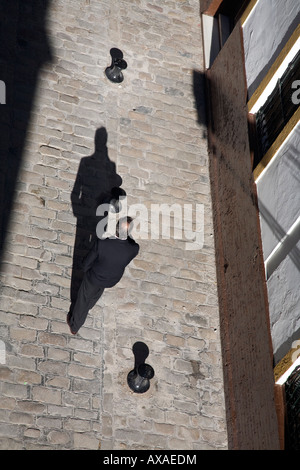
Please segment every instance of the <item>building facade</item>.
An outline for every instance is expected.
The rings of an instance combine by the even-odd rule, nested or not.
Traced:
[[[264,39],[263,28],[256,29],[267,2],[263,1],[189,0],[62,0],[1,2],[1,83],[5,83],[5,100],[1,99],[1,252],[0,349],[1,395],[0,441],[2,449],[205,450],[281,448],[282,390],[275,387],[273,359],[280,363],[298,334],[296,277],[289,276],[291,296],[285,301],[286,311],[273,309],[280,286],[287,287],[284,276],[297,266],[297,214],[296,183],[291,165],[297,166],[297,151],[280,167],[278,158],[268,167],[268,150],[260,151],[255,106],[270,80],[269,73],[282,51],[295,50],[297,3],[291,1],[285,15],[274,14],[282,36],[276,34],[277,45],[263,56],[258,52]],[[105,292],[78,335],[71,336],[66,321],[73,288],[80,273],[80,262],[90,246],[91,230],[97,231],[95,213],[100,201],[107,201],[114,184],[126,190],[128,207],[139,223],[134,231],[141,250],[117,286]],[[139,361],[146,361],[155,371],[148,390],[138,395],[128,385],[128,375]],[[283,177],[286,172],[290,181],[284,193],[280,215],[271,212],[269,193],[278,174]],[[122,82],[114,83],[104,74],[115,53],[121,54],[127,65]],[[294,114],[278,136],[286,135],[297,149],[297,129]],[[276,250],[278,243],[293,253],[286,258]],[[92,217],[85,218],[78,209],[78,200]],[[280,327],[293,315],[292,328]],[[276,152],[286,154],[284,148],[276,145]]]
[[[299,281],[299,203],[300,191],[298,174],[299,168],[299,104],[298,93],[300,72],[299,65],[299,4],[295,1],[286,1],[282,12],[282,3],[260,0],[248,2],[202,2],[205,61],[210,92],[211,111],[210,124],[210,145],[217,176],[211,175],[215,195],[216,225],[219,221],[220,256],[226,266],[226,271],[223,277],[224,290],[221,294],[224,304],[232,308],[231,323],[236,314],[241,327],[243,322],[239,315],[248,317],[252,325],[248,327],[243,342],[254,335],[259,343],[249,342],[252,353],[262,350],[262,343],[269,344],[266,330],[264,339],[258,331],[253,333],[253,328],[262,328],[261,321],[266,316],[266,329],[270,328],[271,352],[275,369],[277,408],[279,413],[281,448],[284,448],[284,409],[288,406],[283,400],[283,373],[286,380],[297,364],[297,349],[299,345]],[[235,252],[230,254],[231,259],[237,258],[245,270],[242,274],[236,266],[232,273],[229,286],[226,282],[232,267],[227,251],[230,247]],[[234,277],[249,291],[242,294],[242,285],[238,285],[233,298],[228,297]],[[254,260],[259,258],[264,260],[264,269],[254,272]],[[236,332],[232,330],[228,341],[231,345],[235,340]],[[266,282],[267,291],[259,298],[259,293]],[[241,368],[242,360],[240,355],[235,368]],[[264,361],[260,357],[256,368],[261,368]],[[249,314],[253,297],[255,312]],[[270,387],[267,400],[271,397],[272,379],[270,376]],[[259,223],[255,225],[255,211],[259,214]],[[236,356],[236,350],[232,344],[233,350],[231,357]],[[257,372],[253,372],[252,381],[255,375],[260,382]],[[251,199],[255,209],[251,213]],[[300,415],[296,407],[292,413]],[[299,443],[299,420],[298,416],[298,447]],[[269,357],[266,349],[263,354]]]
[[[99,449],[105,450],[166,449],[225,449],[227,444],[214,246],[206,133],[206,126],[196,109],[193,85],[196,70],[203,71],[199,1],[93,0],[23,1],[1,2],[1,79],[6,85],[6,106],[2,105],[1,148],[2,210],[1,317],[1,448],[29,449]],[[70,303],[70,287],[89,243],[88,232],[92,218],[83,218],[76,209],[81,195],[96,211],[99,196],[110,189],[110,181],[117,181],[126,192],[128,206],[149,215],[143,221],[147,235],[139,238],[140,252],[116,288],[106,291],[77,336],[71,335],[65,319]],[[149,354],[145,361],[155,369],[149,390],[142,394],[134,393],[127,384],[127,376],[134,367],[136,350]],[[127,64],[122,83],[112,83],[104,73],[118,48]],[[151,218],[158,205],[170,225],[171,235],[154,230]],[[189,244],[197,241],[195,227],[202,232],[197,249]],[[173,234],[174,226],[182,229],[179,237]],[[81,175],[84,182],[77,191]]]

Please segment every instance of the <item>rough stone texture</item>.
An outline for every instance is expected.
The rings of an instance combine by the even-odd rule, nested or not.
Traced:
[[[201,36],[198,0],[175,1],[141,0],[58,0],[43,4],[49,7],[40,15],[45,17],[50,55],[40,60],[27,85],[32,95],[27,99],[26,116],[31,118],[19,132],[17,120],[8,128],[7,149],[12,153],[15,134],[20,136],[12,155],[18,156],[16,171],[6,164],[7,188],[14,196],[9,212],[9,221],[1,268],[1,339],[5,342],[6,358],[1,367],[1,449],[115,449],[224,449],[227,445],[213,236],[205,127],[196,111],[193,85],[194,71],[202,68]],[[108,154],[123,182],[129,204],[203,204],[205,221],[204,248],[196,251],[185,250],[185,239],[140,240],[140,254],[127,270],[119,285],[106,292],[90,314],[85,325],[75,337],[70,334],[66,321],[70,300],[70,287],[76,224],[70,199],[81,158],[93,154],[95,131],[102,127],[106,128]],[[149,391],[142,395],[135,394],[127,387],[126,378],[134,363],[132,348],[136,341],[145,342],[149,349],[148,361],[156,371]],[[17,23],[22,40],[12,47],[24,48],[23,57],[27,61],[25,35],[31,46],[40,47],[34,26],[40,9],[24,12],[20,9]],[[109,82],[103,73],[111,60],[109,53],[110,47],[120,47],[128,64],[124,82],[119,85]],[[10,67],[5,68],[7,84],[17,86],[18,73],[10,81]],[[8,101],[14,94],[8,87]],[[23,98],[26,103],[26,85]]]

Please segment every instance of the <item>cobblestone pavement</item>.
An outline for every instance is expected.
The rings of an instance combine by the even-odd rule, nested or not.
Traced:
[[[7,235],[5,253],[1,269],[1,345],[6,351],[1,356],[1,403],[0,432],[2,449],[197,449],[226,448],[226,437],[213,235],[205,126],[199,122],[193,89],[194,70],[202,70],[201,35],[198,0],[57,0],[49,3],[47,27],[52,58],[41,67]],[[139,239],[140,252],[116,287],[106,290],[77,336],[71,336],[66,321],[70,300],[70,288],[77,220],[72,211],[71,196],[81,159],[93,155],[95,132],[101,128],[106,128],[108,158],[114,163],[128,196],[128,205],[143,204],[150,208],[151,204],[204,204],[204,248],[197,250],[186,250],[184,239]],[[133,345],[142,341],[149,349],[148,363],[154,368],[155,374],[149,390],[143,394],[134,394],[127,385],[127,374],[134,366]],[[111,62],[110,51],[112,47],[121,48],[128,66],[124,73],[125,80],[119,85],[109,81],[103,72]]]

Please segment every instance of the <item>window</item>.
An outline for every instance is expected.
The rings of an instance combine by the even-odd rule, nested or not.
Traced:
[[[274,89],[267,99],[263,106],[258,111],[255,117],[255,121],[257,145],[251,145],[254,150],[254,169],[272,145],[280,133],[293,115],[298,107],[297,102],[292,99],[293,93],[293,84],[300,75],[300,50],[291,62],[282,76],[278,81]]]

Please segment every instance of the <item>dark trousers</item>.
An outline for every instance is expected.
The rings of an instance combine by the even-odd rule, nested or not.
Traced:
[[[103,287],[99,287],[95,281],[92,277],[89,271],[84,274],[84,276],[81,285],[78,292],[77,298],[75,304],[71,308],[69,314],[69,324],[73,332],[77,332],[81,328],[85,321],[87,317],[89,310],[93,308],[103,293],[104,289]]]

